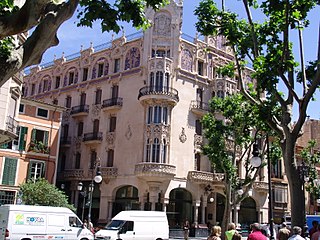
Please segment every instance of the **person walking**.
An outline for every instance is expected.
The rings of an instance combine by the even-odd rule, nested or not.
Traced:
[[[280,229],[279,230],[278,234],[277,235],[277,240],[288,240],[288,239],[290,236],[290,231],[287,227],[287,224],[284,222],[283,222]]]
[[[226,239],[227,240],[232,240],[233,236],[234,235],[236,231],[236,227],[234,223],[229,223],[228,226],[227,230],[228,229],[225,233]]]
[[[294,226],[292,229],[292,234],[294,234],[290,237],[289,238],[288,240],[306,240],[301,236],[302,230],[299,226]]]
[[[318,240],[320,236],[320,225],[317,225],[317,230],[315,233],[314,231],[312,235],[310,235],[310,239],[313,240]]]
[[[314,220],[313,222],[312,220],[312,227],[309,231],[309,235],[311,239],[312,237],[312,235],[318,231],[318,221]]]
[[[207,239],[208,240],[221,240],[220,235],[221,237],[221,227],[219,226],[214,226],[211,228],[211,232]]]
[[[186,220],[183,225],[184,236],[184,240],[188,240],[189,238],[189,233],[190,225],[188,220]]]
[[[258,223],[254,223],[251,225],[251,229],[252,231],[248,236],[247,240],[267,240],[268,238],[262,233],[260,224]]]

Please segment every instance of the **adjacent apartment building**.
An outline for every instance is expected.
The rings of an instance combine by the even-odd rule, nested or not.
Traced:
[[[45,178],[51,183],[55,183],[56,179],[56,172],[59,149],[59,138],[61,119],[63,108],[56,105],[52,105],[32,100],[22,98],[18,110],[18,114],[15,119],[17,122],[16,138],[0,145],[0,204],[13,204],[19,201],[19,185],[29,180],[35,180],[41,177]]]
[[[182,1],[172,1],[169,5],[157,12],[148,9],[145,14],[153,22],[152,27],[145,32],[119,38],[100,46],[83,50],[71,57],[63,57],[41,67],[37,65],[24,79],[24,95],[29,98],[63,106],[69,109],[63,112],[57,184],[62,185],[72,201],[78,208],[79,215],[88,213],[87,195],[79,192],[76,188],[81,181],[87,191],[96,171],[96,166],[100,166],[103,179],[102,184],[93,186],[92,215],[93,222],[108,220],[121,210],[134,209],[166,211],[168,216],[170,228],[179,227],[187,219],[195,225],[221,222],[224,208],[224,175],[215,171],[206,157],[201,154],[201,146],[204,140],[202,136],[201,118],[209,110],[207,101],[214,96],[223,97],[239,90],[237,78],[220,77],[216,68],[234,60],[231,49],[226,47],[222,36],[199,39],[181,33],[183,6]],[[267,172],[264,168],[250,195],[237,207],[238,223],[268,222],[268,197]],[[282,216],[287,209],[287,186],[280,167],[272,177],[278,181],[274,183],[275,199],[278,203],[275,216]],[[251,84],[252,80],[247,73],[246,81]]]

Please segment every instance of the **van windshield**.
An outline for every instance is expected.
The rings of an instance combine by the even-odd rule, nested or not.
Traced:
[[[125,222],[126,221],[120,220],[112,220],[111,222],[107,224],[104,228],[106,230],[118,230],[122,227]]]

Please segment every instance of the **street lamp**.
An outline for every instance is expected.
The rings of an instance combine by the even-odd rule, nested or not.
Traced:
[[[89,205],[88,216],[88,224],[92,223],[91,222],[91,218],[92,202],[93,197],[94,185],[96,183],[98,184],[102,182],[102,178],[100,168],[99,162],[95,162],[94,167],[92,170],[92,178],[88,188],[88,192],[87,192],[85,187],[84,190],[82,193],[82,194],[84,198],[82,209],[82,221],[83,219],[84,209],[85,199],[88,195],[89,198],[88,200]],[[78,186],[78,190],[81,191],[83,186],[83,182],[79,182]],[[95,175],[93,174],[93,170],[95,170]]]
[[[308,182],[309,182],[309,166],[306,165],[304,161],[302,161],[300,166],[298,166],[297,171],[298,169],[299,177],[300,181],[302,181],[302,187],[303,195],[303,199],[305,199],[305,183]],[[304,203],[303,211],[304,221],[304,225],[306,225],[306,214],[305,205]],[[303,237],[305,234],[306,226],[304,226],[303,229]]]
[[[268,201],[269,209],[269,220],[270,234],[270,238],[271,240],[275,239],[273,228],[273,194],[272,190],[271,173],[271,161],[269,155],[269,138],[267,133],[266,137],[267,155],[268,176],[268,178],[269,198],[268,196],[269,203]],[[253,149],[252,153],[253,157],[251,158],[250,163],[252,166],[253,167],[258,167],[261,165],[262,161],[259,155],[259,151],[257,143],[254,143],[253,145]]]
[[[83,183],[81,182],[79,182],[77,188],[80,193],[81,194],[83,198],[82,207],[81,220],[84,221],[84,210],[85,206],[86,198],[88,195],[88,193],[86,187],[83,187]]]

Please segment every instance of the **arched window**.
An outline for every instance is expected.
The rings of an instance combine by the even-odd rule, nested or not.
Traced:
[[[152,162],[160,163],[159,162],[160,156],[160,143],[158,138],[155,138],[152,146]]]

